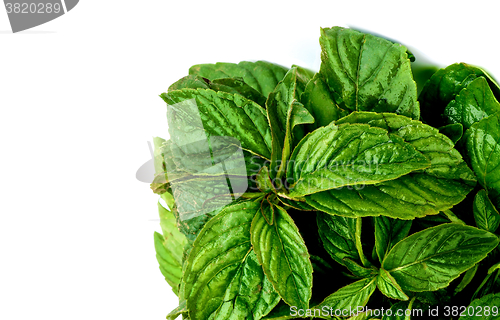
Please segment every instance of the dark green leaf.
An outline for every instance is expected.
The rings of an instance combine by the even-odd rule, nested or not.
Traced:
[[[412,220],[402,220],[381,216],[374,218],[375,234],[375,244],[376,252],[380,262],[382,262],[385,256],[394,245],[401,240],[407,236],[409,232],[412,225]]]
[[[460,91],[458,95],[446,107],[444,111],[444,115],[450,123],[461,123],[466,130],[473,124],[488,116],[500,111],[500,104],[496,99],[485,78],[483,77],[478,77]]]
[[[259,319],[268,313],[279,301],[279,296],[265,276],[263,271],[257,260],[250,241],[250,229],[252,220],[256,216],[261,216],[259,212],[260,206],[258,202],[247,201],[226,207],[224,210],[206,224],[195,241],[184,268],[183,287],[191,320],[214,318],[221,319]]]
[[[460,123],[453,123],[455,124],[450,124],[443,126],[438,129],[440,133],[444,134],[446,136],[455,144],[460,140],[462,136],[464,131],[463,129],[463,125]]]
[[[479,183],[487,190],[491,200],[496,204],[500,196],[500,146],[498,143],[500,140],[500,113],[482,119],[482,120],[472,125],[466,132],[465,137],[467,152],[467,156],[470,160],[470,164],[477,177]]]
[[[401,300],[405,301],[409,299],[408,297],[397,282],[391,275],[390,273],[383,269],[380,269],[380,272],[377,278],[377,286],[382,293],[386,296],[393,299]]]
[[[274,90],[278,82],[282,80],[288,69],[279,65],[263,61],[250,62],[246,61],[242,61],[237,64],[231,63],[201,64],[192,66],[189,70],[189,75],[197,75],[211,80],[223,78],[243,78],[244,82],[266,97]]]
[[[333,259],[339,263],[345,265],[344,259],[347,258],[361,264],[361,260],[356,247],[356,219],[348,218],[340,216],[333,216],[322,212],[318,212],[317,217],[318,231],[324,247]]]
[[[382,264],[382,268],[388,271],[400,285],[403,290],[416,291],[433,291],[447,286],[455,278],[481,260],[498,245],[499,239],[491,233],[468,226],[451,223],[429,228],[414,234],[397,243],[386,256]]]
[[[477,227],[491,232],[495,232],[500,224],[500,215],[496,208],[491,202],[484,188],[477,193],[473,203],[473,212]]]
[[[389,133],[383,129],[369,126],[365,124],[344,124],[338,127],[333,123],[325,127],[319,128],[306,136],[295,149],[291,157],[287,179],[293,179],[294,183],[290,188],[289,196],[296,197],[336,188],[338,189],[350,185],[363,185],[376,183],[397,178],[410,172],[428,167],[430,163],[427,158],[397,135]]]
[[[355,309],[365,306],[371,296],[376,288],[376,277],[363,279],[343,287],[334,293],[325,298],[323,302],[314,308],[321,310],[325,305],[329,309],[338,310]]]
[[[458,319],[462,320],[473,319],[477,319],[479,318],[485,320],[496,320],[500,318],[500,312],[499,308],[500,304],[500,293],[487,295],[479,299],[473,300],[464,313],[466,314]]]
[[[222,91],[227,92],[233,94],[239,94],[248,99],[254,101],[261,106],[265,108],[266,97],[253,88],[248,85],[240,78],[224,78],[220,79],[215,79],[211,82],[210,87],[213,90],[218,91]]]
[[[307,309],[312,292],[312,267],[307,248],[300,234],[296,225],[286,211],[279,206],[275,206],[274,211],[275,217],[273,226],[269,225],[261,214],[256,215],[252,223],[251,234],[252,244],[254,249],[267,277],[271,282],[276,290],[287,304],[300,308]]]
[[[464,276],[461,281],[457,286],[455,289],[454,293],[455,295],[460,292],[471,282],[475,275],[477,271],[479,264],[476,264],[470,269],[465,272]]]
[[[239,94],[248,99],[254,101],[261,106],[265,106],[266,99],[267,98],[244,82],[242,78],[226,78],[210,80],[196,75],[189,75],[182,78],[169,87],[168,91],[180,90],[185,88],[198,89],[211,89],[215,91],[221,91],[233,94]]]
[[[368,112],[355,112],[335,123],[366,123],[371,126],[384,128],[401,137],[431,160],[431,166],[422,172],[413,172],[397,179],[366,186],[362,188],[345,188],[314,194],[306,197],[307,203],[319,210],[334,214],[350,217],[383,215],[407,220],[431,214],[436,214],[440,211],[448,209],[461,202],[474,186],[476,182],[474,175],[463,160],[460,154],[454,147],[454,143],[436,129],[406,117],[385,113],[380,114]]]
[[[481,76],[486,77],[492,89],[500,93],[497,86],[491,78],[481,69],[464,63],[455,63],[443,69],[438,70],[427,82],[419,96],[422,118],[431,125],[438,127],[446,124],[442,116],[445,107],[453,100],[460,91],[468,86],[472,81]]]
[[[266,103],[268,116],[272,134],[271,176],[281,178],[286,169],[287,161],[294,147],[302,138],[304,134],[302,129],[299,125],[314,122],[314,119],[299,101],[301,93],[305,87],[307,79],[303,78],[297,68],[293,68],[288,71],[283,80],[279,82],[274,91],[270,94]]]
[[[411,117],[415,119],[419,119],[419,104],[417,100],[416,84],[413,80],[410,64],[407,53],[407,49],[403,46],[372,35],[338,27],[321,29],[320,43],[322,48],[322,62],[320,70],[331,92],[335,92],[342,99],[335,102],[343,109],[348,109],[352,111],[362,111],[393,112]]]

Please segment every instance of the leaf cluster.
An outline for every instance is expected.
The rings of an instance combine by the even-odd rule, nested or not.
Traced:
[[[405,46],[373,35],[338,27],[321,29],[321,67],[317,73],[295,65],[287,68],[264,61],[194,65],[188,75],[175,83],[160,97],[167,103],[170,140],[155,138],[155,180],[150,186],[164,201],[158,204],[163,234],[155,233],[155,247],[161,272],[179,298],[179,305],[166,319],[246,319],[344,318],[357,319],[415,319],[418,315],[395,316],[397,310],[422,310],[421,318],[429,317],[431,310],[438,310],[437,319],[468,319],[472,314],[446,314],[446,306],[489,307],[491,312],[484,319],[495,319],[499,316],[500,287],[500,264],[498,228],[500,224],[500,87],[483,69],[463,63],[454,64],[428,75],[423,88],[418,88],[413,76],[424,74],[412,66],[413,56]],[[371,313],[369,309],[390,310],[395,315]],[[342,312],[351,309],[364,311],[356,314]]]

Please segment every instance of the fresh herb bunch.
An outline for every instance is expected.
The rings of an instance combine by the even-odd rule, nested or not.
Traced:
[[[264,61],[194,65],[188,75],[176,82],[161,96],[168,106],[169,140],[155,138],[155,179],[151,187],[165,202],[169,209],[158,203],[163,235],[155,232],[155,245],[160,269],[179,299],[179,307],[168,315],[167,319],[244,319],[346,318],[355,319],[408,319],[433,317],[437,319],[500,319],[500,261],[497,230],[500,223],[500,103],[500,87],[484,70],[464,63],[454,64],[431,74],[418,95],[411,62],[415,58],[404,46],[382,38],[349,29],[334,27],[321,30],[322,63],[318,73],[296,66],[287,68]]]

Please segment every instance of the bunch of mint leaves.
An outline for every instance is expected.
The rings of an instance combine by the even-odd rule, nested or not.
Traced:
[[[425,84],[417,90],[417,70],[412,68],[413,55],[404,46],[376,36],[345,28],[321,28],[321,68],[317,73],[295,65],[289,68],[263,61],[196,65],[190,68],[189,75],[174,83],[161,97],[166,102],[170,139],[155,138],[155,179],[150,187],[164,200],[158,203],[162,233],[155,233],[155,246],[161,271],[179,299],[179,306],[166,317],[196,320],[215,319],[403,319],[426,318],[445,319],[498,319],[500,312],[500,262],[498,230],[500,222],[500,87],[483,69],[463,63],[454,64],[427,76]]]

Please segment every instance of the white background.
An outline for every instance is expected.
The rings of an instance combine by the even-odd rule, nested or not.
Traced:
[[[166,90],[170,84],[186,74],[190,65],[219,61],[266,60],[288,66],[294,63],[315,69],[319,67],[319,27],[355,26],[395,39],[411,47],[418,59],[429,60],[443,66],[462,61],[481,66],[500,79],[498,9],[493,2],[473,1],[465,7],[456,2],[432,1],[358,2],[354,4],[306,1],[303,5],[267,1],[241,5],[237,2],[195,1],[98,1],[82,0],[72,11],[58,19],[23,33],[11,34],[6,12],[0,6],[0,130],[1,152],[0,253],[0,319],[165,319],[166,314],[177,305],[176,298],[158,269],[153,242],[153,231],[159,230],[156,207],[157,196],[152,193],[148,185],[135,180],[135,172],[149,157],[147,143],[156,135],[166,136],[165,105],[158,95]]]

